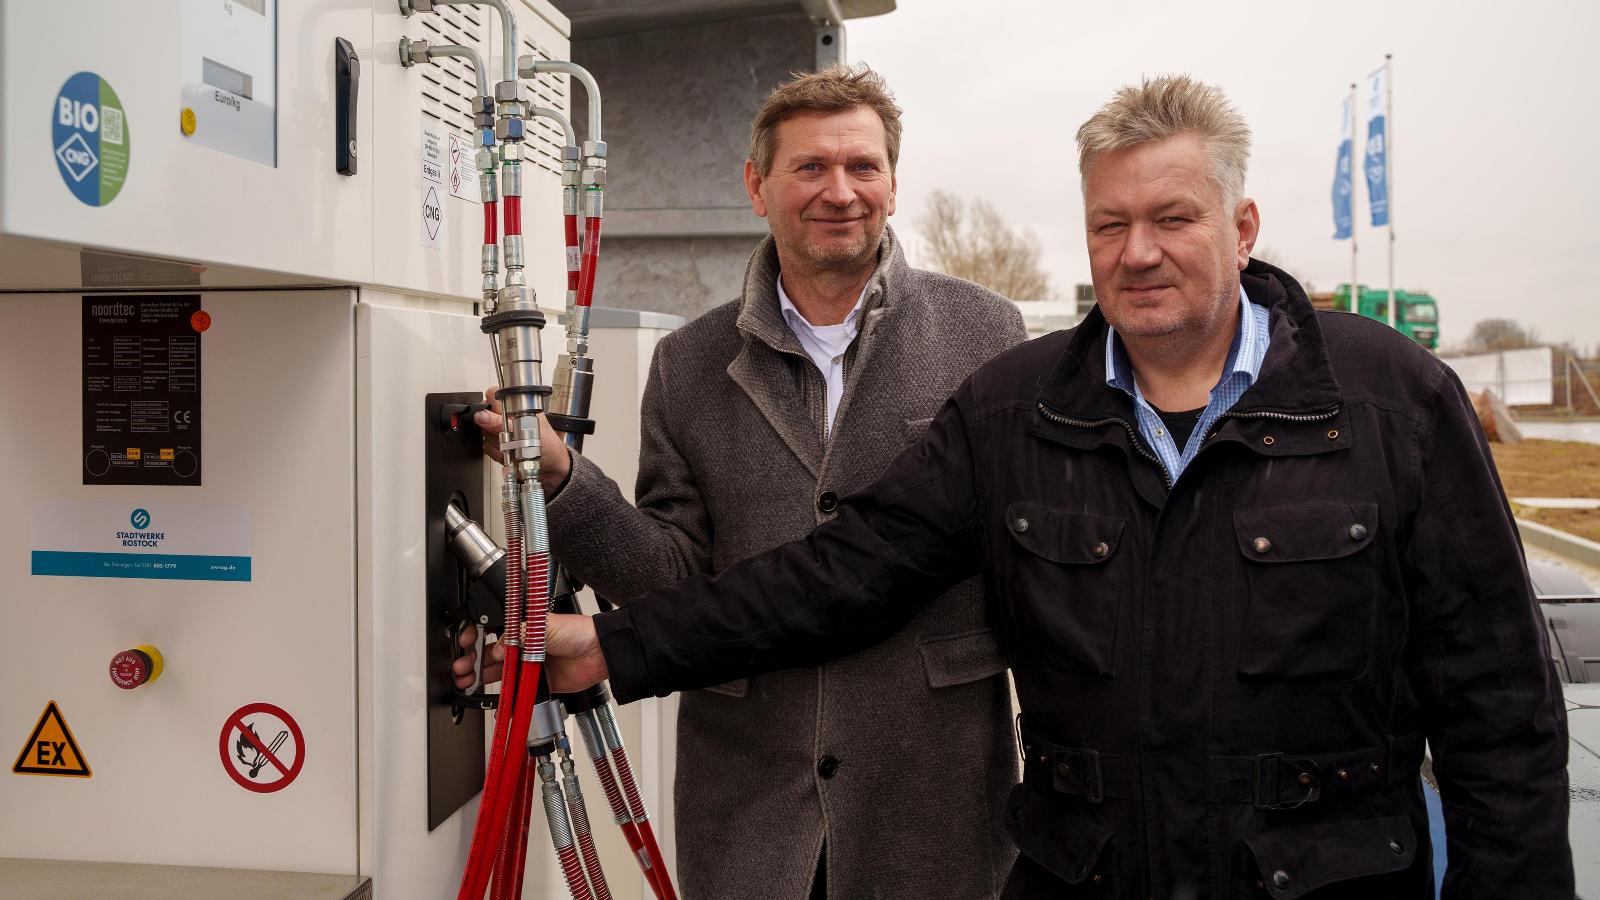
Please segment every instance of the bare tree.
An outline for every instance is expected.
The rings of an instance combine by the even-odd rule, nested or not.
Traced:
[[[1514,320],[1502,318],[1494,318],[1479,321],[1475,324],[1467,340],[1467,349],[1477,352],[1522,349],[1538,345],[1538,338],[1533,329],[1525,327]]]
[[[1253,258],[1277,267],[1285,271],[1297,282],[1307,294],[1314,293],[1312,281],[1296,268],[1290,266],[1273,248],[1263,245],[1257,245],[1253,250],[1252,254]]]
[[[989,203],[981,199],[969,202],[943,191],[935,191],[929,198],[928,210],[918,223],[927,265],[935,270],[974,282],[1015,300],[1046,300],[1054,296],[1048,277],[1042,266],[1040,244],[1031,230],[1011,227]]]

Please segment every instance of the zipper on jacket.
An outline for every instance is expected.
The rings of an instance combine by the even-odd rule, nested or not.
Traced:
[[[1203,443],[1207,442],[1216,435],[1227,419],[1266,419],[1302,423],[1328,420],[1337,416],[1341,407],[1335,407],[1326,412],[1309,414],[1293,414],[1265,411],[1236,413],[1229,411],[1222,414],[1215,420]]]
[[[1057,423],[1082,428],[1093,428],[1115,423],[1122,426],[1127,433],[1131,444],[1138,453],[1156,465],[1162,476],[1166,488],[1169,492],[1173,485],[1172,479],[1166,467],[1156,455],[1145,446],[1134,426],[1125,419],[1118,417],[1112,417],[1096,420],[1086,420],[1067,416],[1052,409],[1040,400],[1037,405],[1040,412],[1048,419]]]

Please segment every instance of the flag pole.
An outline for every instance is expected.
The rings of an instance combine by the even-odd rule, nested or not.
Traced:
[[[1348,294],[1349,313],[1360,314],[1360,298],[1358,292],[1357,226],[1359,221],[1356,199],[1356,183],[1357,149],[1360,145],[1357,139],[1357,122],[1359,118],[1359,98],[1356,81],[1350,84],[1350,95],[1348,111],[1350,150],[1350,239],[1352,255],[1351,264],[1351,277]]]
[[[1388,238],[1388,321],[1391,328],[1396,327],[1397,319],[1395,292],[1394,263],[1395,232],[1394,217],[1393,156],[1393,141],[1394,127],[1392,111],[1392,54],[1385,54],[1385,86],[1386,90],[1385,107],[1385,183],[1387,198]]]

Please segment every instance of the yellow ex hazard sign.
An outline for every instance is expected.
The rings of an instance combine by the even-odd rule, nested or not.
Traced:
[[[92,773],[83,754],[72,735],[56,703],[50,700],[14,763],[12,772],[18,774],[91,778]]]

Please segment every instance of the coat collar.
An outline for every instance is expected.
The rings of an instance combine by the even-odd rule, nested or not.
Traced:
[[[1265,412],[1300,415],[1325,413],[1341,406],[1340,390],[1329,363],[1326,349],[1314,310],[1302,288],[1286,272],[1253,258],[1241,275],[1241,284],[1251,302],[1269,308],[1270,344],[1257,379],[1230,412],[1238,414]],[[1059,412],[1082,419],[1129,418],[1127,395],[1105,383],[1106,321],[1097,304],[1079,325],[1052,372],[1041,383],[1038,399]]]
[[[808,357],[782,316],[776,288],[779,267],[775,243],[769,234],[755,250],[748,265],[736,325],[744,338],[744,346],[727,368],[728,376],[743,390],[784,443],[814,477],[821,477],[826,451],[818,408],[825,409],[825,395],[811,396],[818,390],[826,391],[820,379],[807,379]],[[852,365],[864,365],[875,328],[893,312],[895,292],[908,282],[909,268],[892,230],[887,227],[879,249],[879,264],[869,280],[860,315],[861,328]],[[848,408],[853,379],[849,379],[839,408],[841,413]]]
[[[769,234],[759,244],[747,265],[736,327],[742,332],[778,350],[793,353],[804,352],[784,320],[777,295],[776,284],[780,269],[774,240]],[[892,228],[886,227],[878,252],[878,265],[866,286],[859,322],[864,322],[875,307],[889,305],[893,290],[904,284],[909,267]]]

